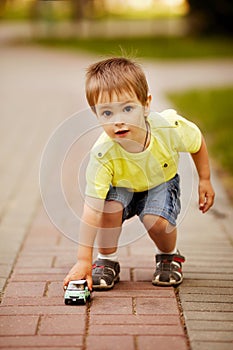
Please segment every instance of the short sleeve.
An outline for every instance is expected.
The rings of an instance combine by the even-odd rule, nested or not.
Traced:
[[[172,127],[171,130],[171,134],[173,145],[178,152],[185,152],[194,153],[198,152],[201,146],[202,140],[202,135],[200,130],[197,125],[183,117],[177,114],[175,110],[167,110],[163,115],[166,117]]]
[[[88,196],[101,199],[105,199],[109,190],[109,187],[112,181],[112,172],[111,167],[109,162],[103,162],[100,156],[100,158],[94,154],[91,154],[89,162],[87,167],[86,174],[86,187],[85,194]]]

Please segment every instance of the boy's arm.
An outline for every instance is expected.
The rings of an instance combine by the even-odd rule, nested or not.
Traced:
[[[95,239],[98,229],[101,225],[101,220],[103,209],[104,204],[104,200],[90,198],[86,198],[84,206],[83,214],[81,219],[79,239],[79,244],[77,258],[77,262],[71,269],[65,278],[63,284],[65,288],[71,280],[86,279],[90,290],[92,289],[92,261],[93,247]]]
[[[207,212],[214,202],[214,198],[215,194],[210,180],[210,170],[208,154],[206,144],[204,139],[202,136],[202,143],[200,148],[198,152],[196,153],[191,154],[197,170],[199,177],[199,208],[203,213]]]

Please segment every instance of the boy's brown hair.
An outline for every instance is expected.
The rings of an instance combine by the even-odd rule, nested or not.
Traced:
[[[92,108],[98,103],[100,103],[101,98],[106,94],[111,98],[113,93],[119,94],[126,93],[129,95],[136,95],[138,100],[142,103],[143,107],[145,105],[148,97],[148,84],[144,73],[139,64],[126,58],[119,57],[114,57],[112,58],[106,59],[93,64],[88,67],[86,75],[86,97],[89,104]]]

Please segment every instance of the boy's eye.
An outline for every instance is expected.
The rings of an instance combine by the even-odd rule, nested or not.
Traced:
[[[133,107],[131,106],[126,106],[125,108],[124,106],[124,111],[127,112],[128,112],[132,111]]]
[[[108,118],[112,116],[112,112],[108,110],[104,111],[103,111],[102,115],[106,118]]]

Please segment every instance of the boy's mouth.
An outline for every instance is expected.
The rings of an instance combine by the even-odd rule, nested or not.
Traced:
[[[116,135],[121,136],[122,134],[122,136],[128,133],[128,130],[119,130],[115,132]]]

